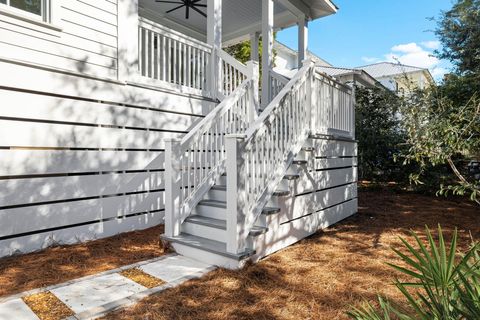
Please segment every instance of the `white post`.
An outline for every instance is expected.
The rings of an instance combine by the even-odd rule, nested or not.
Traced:
[[[226,225],[227,237],[226,248],[227,252],[235,254],[241,253],[246,249],[245,222],[246,219],[244,209],[246,206],[246,196],[244,183],[242,178],[243,172],[244,162],[241,156],[246,135],[238,134],[225,135],[226,164],[227,180],[227,208]]]
[[[252,61],[259,62],[259,42],[260,34],[257,32],[250,34],[251,54],[250,58]]]
[[[299,19],[298,23],[298,64],[299,68],[301,68],[303,61],[309,57],[307,57],[308,39],[308,21],[305,16],[304,16]]]
[[[356,83],[354,80],[353,85],[351,91],[351,136],[352,139],[355,139],[356,131],[356,126],[355,128],[356,121],[355,123],[356,113]]]
[[[266,107],[269,103],[271,98],[271,94],[270,71],[273,66],[273,37],[274,15],[274,0],[262,0],[262,107]]]
[[[208,82],[210,91],[213,98],[217,97],[222,85],[221,62],[217,54],[218,50],[221,50],[222,46],[222,0],[207,0],[207,43],[212,46],[213,50],[211,56],[210,69]]]
[[[256,119],[256,115],[259,109],[259,63],[256,61],[248,61],[246,65],[248,70],[248,76],[252,81],[252,94],[250,104],[253,108],[249,112],[249,120],[252,124]]]
[[[119,81],[126,81],[138,75],[139,69],[138,63],[139,61],[139,48],[138,43],[139,27],[138,0],[118,0],[118,47],[117,76]]]
[[[171,237],[178,236],[180,233],[181,220],[180,211],[180,169],[178,164],[180,155],[179,151],[180,149],[180,140],[174,139],[165,139],[165,235]]]

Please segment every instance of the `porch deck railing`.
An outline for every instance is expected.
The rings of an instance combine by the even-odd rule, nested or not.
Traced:
[[[221,49],[214,49],[209,45],[193,38],[141,17],[139,21],[139,70],[141,76],[165,84],[179,86],[194,90],[199,94],[222,100],[236,90],[247,78],[248,71],[246,66]]]
[[[312,88],[315,92],[317,99],[313,107],[312,122],[313,134],[318,134],[335,135],[350,138],[354,138],[355,132],[355,120],[354,99],[351,88],[335,80],[331,77],[315,71],[313,78]]]
[[[183,86],[203,91],[207,89],[208,75],[210,71],[210,67],[212,51],[212,47],[202,42],[187,36],[144,18],[140,18],[139,25],[139,64],[140,74],[145,77],[176,85]]]

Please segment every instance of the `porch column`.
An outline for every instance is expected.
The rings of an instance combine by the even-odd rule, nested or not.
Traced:
[[[138,63],[139,59],[138,38],[139,28],[138,0],[118,0],[118,49],[117,76],[119,81],[126,81],[137,76],[139,69]]]
[[[259,62],[259,42],[260,34],[257,32],[250,34],[251,52],[251,56],[250,58],[252,61]]]
[[[216,98],[218,91],[222,84],[221,85],[222,78],[220,73],[221,69],[220,60],[217,55],[217,51],[222,48],[222,0],[207,0],[207,43],[212,46],[213,50],[211,57],[210,66],[211,66],[210,70],[208,83],[209,89],[213,96],[213,98]]]
[[[273,38],[274,15],[274,0],[262,0],[262,99],[261,103],[263,107],[267,106],[270,101],[271,97],[270,75],[270,71],[273,66],[273,44],[274,36]]]
[[[307,59],[308,37],[308,21],[305,16],[301,16],[303,17],[300,17],[297,24],[298,24],[298,68],[301,68],[302,65],[304,60]]]

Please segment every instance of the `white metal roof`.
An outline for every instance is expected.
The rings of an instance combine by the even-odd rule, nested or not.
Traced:
[[[384,62],[374,64],[355,68],[360,69],[365,71],[369,74],[375,78],[379,78],[398,75],[402,74],[407,73],[422,71],[428,71],[427,69],[411,66],[404,65],[396,63]]]
[[[275,39],[274,45],[274,49],[285,54],[287,54],[291,56],[296,59],[297,57],[298,59],[298,51],[293,49],[282,43],[276,40]],[[313,59],[316,64],[317,65],[328,66],[332,66],[331,64],[322,58],[315,54],[309,50],[307,52],[309,57]]]

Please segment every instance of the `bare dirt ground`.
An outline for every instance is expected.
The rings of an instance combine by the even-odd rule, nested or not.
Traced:
[[[20,256],[16,256],[0,260],[0,297],[32,289],[39,288],[94,274],[137,262],[154,258],[164,254],[159,245],[159,236],[163,231],[163,225],[142,231],[128,233],[83,244],[50,248],[39,252]]]
[[[468,202],[403,193],[398,194],[388,191],[361,192],[359,196],[360,206],[359,214],[345,220],[333,227],[321,232],[240,271],[217,270],[200,279],[189,281],[178,287],[148,298],[131,308],[110,314],[105,319],[297,319],[346,319],[345,313],[350,307],[366,300],[374,301],[378,293],[399,301],[400,297],[392,285],[393,278],[397,275],[385,262],[399,263],[391,247],[401,248],[398,236],[412,240],[408,230],[423,232],[426,224],[433,230],[440,223],[448,236],[457,227],[459,231],[459,244],[462,249],[468,248],[472,237],[478,241],[480,237],[480,208]]]

